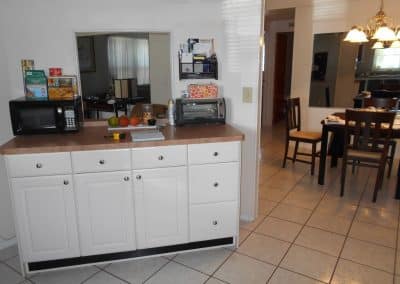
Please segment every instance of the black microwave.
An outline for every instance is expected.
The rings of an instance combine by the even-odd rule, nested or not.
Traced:
[[[215,98],[211,99],[176,99],[176,124],[179,125],[191,124],[208,123],[220,123],[224,124],[226,116],[226,107],[224,98]]]
[[[80,125],[82,121],[82,106],[81,97],[77,97],[71,100],[35,100],[22,97],[10,101],[9,104],[12,127],[14,135],[37,134],[62,133],[73,132],[79,131]]]

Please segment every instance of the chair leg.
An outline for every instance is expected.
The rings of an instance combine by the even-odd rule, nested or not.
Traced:
[[[311,169],[311,174],[313,177],[314,173],[315,166],[316,152],[316,143],[312,143],[312,154]]]
[[[342,197],[344,194],[344,189],[346,177],[347,158],[343,157],[342,165],[341,178],[341,187],[340,196]]]
[[[372,202],[375,203],[377,199],[377,195],[380,188],[381,189],[383,181],[383,176],[384,174],[386,161],[385,161],[380,164],[383,164],[379,166],[376,179],[373,195],[373,199]]]
[[[356,161],[357,160],[353,160],[352,165],[352,174],[354,174],[355,173]]]
[[[289,139],[287,139],[286,142],[285,148],[285,152],[283,161],[282,168],[285,168],[286,166],[286,162],[288,153],[289,143]]]
[[[391,147],[390,153],[389,164],[387,178],[390,178],[392,170],[394,160],[396,149],[396,144],[393,144],[389,147]]]
[[[299,141],[296,141],[295,144],[295,146],[293,158],[293,163],[295,163],[297,158],[297,154],[299,145]]]

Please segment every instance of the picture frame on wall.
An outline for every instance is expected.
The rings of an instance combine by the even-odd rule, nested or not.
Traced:
[[[80,72],[84,73],[87,72],[95,72],[96,70],[95,54],[94,47],[94,41],[93,37],[89,36],[83,36],[81,37],[77,37],[78,55]]]

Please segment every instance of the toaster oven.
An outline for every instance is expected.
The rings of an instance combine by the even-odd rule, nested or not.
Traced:
[[[224,124],[226,116],[226,107],[224,98],[215,98],[211,99],[176,99],[176,125],[194,124],[205,123],[220,123]]]

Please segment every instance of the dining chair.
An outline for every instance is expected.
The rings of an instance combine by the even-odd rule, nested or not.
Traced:
[[[300,98],[289,98],[286,102],[286,138],[285,151],[282,168],[285,168],[286,164],[286,160],[292,160],[294,164],[297,161],[309,164],[311,164],[311,175],[314,175],[315,161],[316,157],[319,156],[319,150],[317,153],[317,143],[321,141],[321,133],[317,132],[303,131],[301,129],[301,119]],[[312,145],[311,153],[299,152],[298,149],[300,143],[307,143]],[[289,157],[288,153],[290,141],[294,141],[295,145],[293,157]],[[311,157],[311,161],[299,159],[297,157],[298,155]]]
[[[346,110],[345,119],[344,152],[341,176],[341,189],[340,196],[344,196],[344,189],[346,177],[346,173],[347,165],[352,165],[356,160],[359,166],[378,168],[372,201],[376,202],[378,190],[382,187],[383,177],[388,153],[389,143],[391,136],[395,113],[391,112],[377,112],[354,110]]]
[[[394,109],[398,109],[399,99],[397,98],[386,98],[373,97],[369,98],[364,98],[363,105],[364,108],[374,107],[380,109],[390,110]],[[393,166],[395,156],[396,148],[397,145],[396,140],[392,139],[390,140],[389,141],[389,150],[387,160],[388,166],[388,170],[387,177],[390,178]],[[354,172],[354,168],[353,166],[353,170]]]

